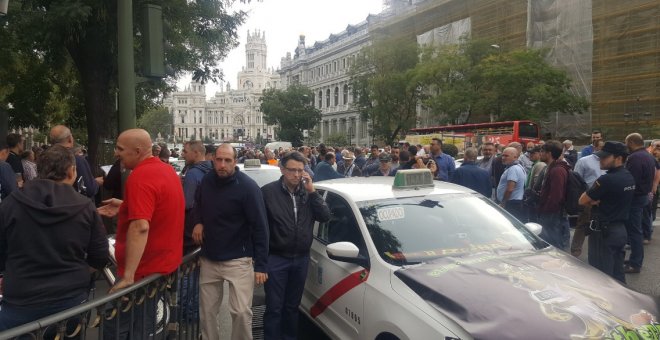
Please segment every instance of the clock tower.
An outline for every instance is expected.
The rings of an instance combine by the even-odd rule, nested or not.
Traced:
[[[246,72],[255,71],[259,72],[266,69],[267,61],[267,48],[265,36],[265,32],[261,32],[260,30],[257,30],[251,34],[249,30],[247,34],[246,55],[246,64]]]

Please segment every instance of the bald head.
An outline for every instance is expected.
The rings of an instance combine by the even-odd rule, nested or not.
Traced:
[[[50,131],[49,137],[49,141],[51,145],[61,145],[68,148],[72,148],[74,146],[74,142],[72,134],[70,129],[63,125],[57,125],[52,127]]]
[[[115,156],[119,158],[125,168],[132,169],[145,159],[152,157],[152,145],[150,136],[147,131],[140,129],[130,129],[121,133],[118,138],[116,147]]]
[[[518,150],[514,147],[509,147],[505,148],[502,154],[502,163],[506,165],[512,164],[514,162],[518,159],[519,155],[519,154]]]
[[[522,152],[522,144],[517,142],[510,142],[507,147],[511,148],[515,148],[518,152],[518,153]]]

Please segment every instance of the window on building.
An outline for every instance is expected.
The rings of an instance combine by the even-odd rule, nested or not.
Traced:
[[[330,89],[327,89],[326,92],[326,107],[330,107],[330,99],[331,93]]]
[[[342,61],[342,69],[345,69],[346,67],[346,58],[343,58]]]
[[[334,104],[336,107],[339,103],[339,88],[337,87],[335,87],[334,92]]]
[[[337,62],[335,62],[337,61],[333,62],[333,72],[336,72],[337,70]]]
[[[319,109],[322,108],[323,96],[323,95],[322,91],[319,91],[318,96],[318,107]]]
[[[348,105],[348,96],[349,88],[347,84],[346,83],[343,87],[343,101],[342,103],[346,105],[347,103]]]

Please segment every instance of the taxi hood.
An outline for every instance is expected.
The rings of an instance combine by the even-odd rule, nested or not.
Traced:
[[[567,254],[551,249],[535,252],[513,253],[481,253],[459,258],[441,258],[419,266],[399,269],[394,274],[423,299],[439,312],[454,320],[476,339],[580,339],[623,338],[660,339],[659,300],[628,289],[609,277]]]

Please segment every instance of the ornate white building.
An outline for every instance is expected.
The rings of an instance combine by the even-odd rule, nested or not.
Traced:
[[[305,46],[305,36],[301,35],[293,59],[290,52],[281,61],[280,71],[283,87],[298,83],[309,87],[314,94],[314,102],[316,107],[321,110],[322,116],[320,128],[321,140],[325,140],[329,136],[339,134],[347,136],[352,145],[366,145],[371,143],[371,139],[367,121],[361,119],[358,111],[352,105],[353,100],[351,91],[349,87],[350,77],[348,70],[361,49],[371,43],[368,20],[355,25],[348,25],[345,30],[337,34],[331,34],[329,38],[310,47]]]
[[[207,101],[205,85],[194,81],[183,90],[172,93],[164,102],[174,119],[174,133],[178,141],[184,140],[209,138],[215,141],[256,141],[259,135],[263,140],[273,140],[273,126],[266,125],[260,110],[260,99],[265,88],[276,88],[280,86],[280,76],[275,70],[267,67],[267,49],[265,32],[257,31],[251,34],[248,30],[246,49],[246,65],[237,76],[237,89],[232,90],[229,83]]]

